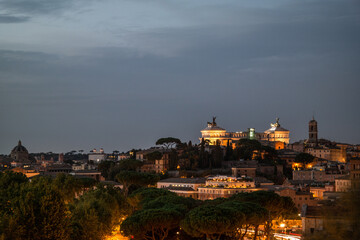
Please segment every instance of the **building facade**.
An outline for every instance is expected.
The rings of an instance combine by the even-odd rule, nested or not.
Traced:
[[[292,188],[285,188],[281,189],[274,192],[281,196],[290,197],[293,201],[298,210],[302,210],[301,209],[304,204],[307,204],[309,206],[316,206],[317,202],[313,197],[313,195],[311,192],[307,192],[297,191],[296,189]]]
[[[276,149],[280,149],[284,148],[284,144],[289,144],[290,140],[290,131],[286,129],[281,127],[278,118],[276,119],[276,123],[271,123],[271,128],[263,132],[255,132],[255,128],[248,128],[248,130],[243,132],[228,132],[223,128],[219,127],[216,122],[216,118],[214,117],[212,122],[208,122],[206,128],[201,131],[201,135],[200,142],[203,139],[208,142],[209,145],[214,145],[219,144],[222,146],[227,146],[228,144],[234,148],[236,142],[241,139],[255,139],[261,141],[273,142]],[[280,144],[275,144],[278,142]]]
[[[345,175],[340,173],[336,173],[325,171],[321,171],[312,169],[310,170],[294,170],[293,173],[293,180],[302,180],[302,181],[306,180],[310,181],[308,180],[319,182],[335,182],[335,180],[336,178],[344,176]]]

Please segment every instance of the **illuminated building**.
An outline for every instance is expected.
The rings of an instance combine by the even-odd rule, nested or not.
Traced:
[[[157,182],[157,188],[167,189],[168,190],[175,193],[180,196],[187,197],[191,197],[195,199],[198,199],[198,188],[205,184],[206,180],[205,178],[167,178],[169,179],[164,179]]]
[[[205,185],[198,188],[198,195],[200,200],[210,200],[222,197],[222,198],[226,198],[231,196],[237,193],[246,192],[251,192],[261,190],[261,189],[255,187],[255,183],[252,178],[244,177],[238,177],[220,176],[211,177],[207,178]]]
[[[351,182],[350,175],[346,175],[346,176],[339,177],[335,179],[335,191],[338,192],[348,192],[351,188]]]
[[[293,201],[298,210],[301,210],[302,206],[305,204],[309,206],[316,206],[318,201],[313,198],[313,193],[309,192],[297,191],[297,189],[289,187],[285,187],[275,191],[278,195],[286,197],[290,197]]]
[[[307,148],[306,147],[305,152],[317,158],[320,158],[332,161],[336,161],[338,162],[345,163],[346,161],[347,156],[346,155],[346,149],[342,147],[337,147],[329,146],[331,147],[324,146],[323,147]]]
[[[217,118],[213,117],[213,121],[207,123],[207,127],[201,131],[202,137],[201,135],[200,142],[203,139],[208,142],[209,145],[214,145],[218,144],[222,146],[227,146],[228,144],[234,148],[237,141],[241,139],[252,139],[260,141],[270,142],[274,143],[275,149],[283,149],[285,146],[285,144],[289,144],[290,139],[289,137],[290,131],[280,126],[279,119],[277,118],[275,123],[270,124],[271,128],[263,132],[255,132],[255,128],[248,128],[248,130],[244,132],[228,132],[223,128],[217,126],[216,119]]]
[[[313,118],[309,123],[309,138],[305,142],[305,147],[304,152],[312,155],[317,158],[340,162],[345,163],[347,158],[347,154],[346,151],[347,145],[342,144],[338,144],[325,139],[318,139],[318,125],[317,121]]]
[[[93,161],[94,163],[98,163],[102,161],[105,161],[107,156],[104,152],[104,151],[101,147],[99,152],[98,153],[96,149],[93,149],[91,153],[88,155],[88,159],[89,161]]]
[[[25,175],[26,175],[27,178],[30,178],[38,175],[40,174],[33,169],[31,168],[25,168],[27,169],[23,168],[17,167],[10,170],[14,172],[23,173]]]

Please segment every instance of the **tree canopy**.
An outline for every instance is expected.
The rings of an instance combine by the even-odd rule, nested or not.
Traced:
[[[162,145],[167,149],[172,148],[174,145],[182,143],[181,142],[178,138],[168,137],[166,138],[161,138],[156,141],[156,145]]]
[[[125,196],[127,196],[129,188],[132,185],[146,186],[150,185],[154,185],[161,178],[157,175],[148,173],[144,173],[133,171],[122,171],[116,175],[116,180],[123,185],[123,189],[125,194]]]
[[[300,153],[296,155],[295,160],[296,163],[301,163],[305,169],[306,165],[307,164],[308,164],[312,162],[313,162],[314,158],[315,157],[307,153]]]

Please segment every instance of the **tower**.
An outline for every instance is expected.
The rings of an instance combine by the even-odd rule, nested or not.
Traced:
[[[318,132],[317,121],[313,118],[309,123],[309,133],[308,144],[311,146],[317,146],[318,140]]]

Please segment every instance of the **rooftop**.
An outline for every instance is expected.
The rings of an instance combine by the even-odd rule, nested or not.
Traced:
[[[271,128],[270,128],[264,132],[268,132],[283,131],[288,131],[286,132],[290,131],[282,127],[281,126],[279,122],[279,118],[276,118],[276,123],[272,123],[270,124]]]
[[[177,187],[172,186],[164,188],[168,190],[179,191],[195,191],[193,188],[189,187]]]
[[[196,184],[194,183],[201,184],[205,184],[206,180],[205,178],[168,178],[166,179],[161,180],[158,182],[169,183],[181,183]]]

